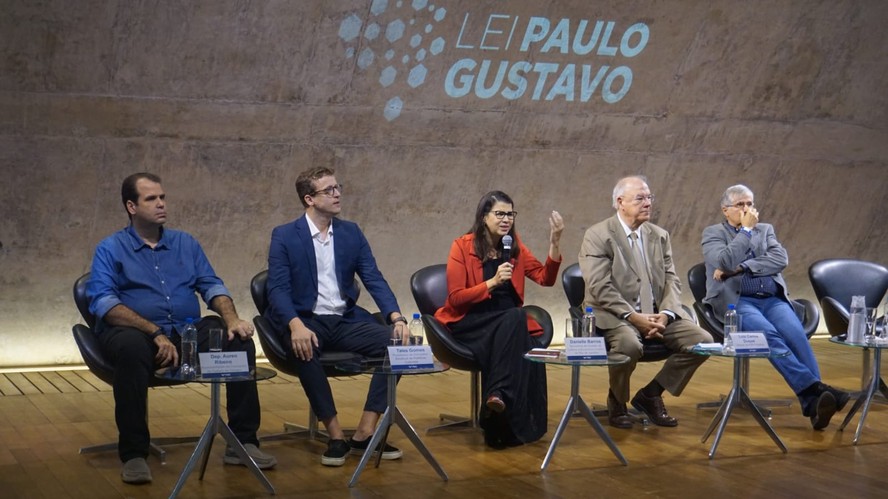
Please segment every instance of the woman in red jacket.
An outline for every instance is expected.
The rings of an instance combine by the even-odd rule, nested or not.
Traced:
[[[556,281],[561,259],[559,243],[563,227],[562,217],[554,210],[550,216],[550,244],[545,266],[520,241],[515,230],[515,213],[512,199],[500,190],[484,194],[478,205],[473,226],[468,233],[456,239],[452,245],[447,266],[448,296],[444,306],[436,312],[435,317],[450,328],[456,340],[471,350],[482,367],[482,394],[486,401],[481,413],[481,422],[487,444],[496,447],[522,444],[537,440],[546,432],[547,400],[545,365],[524,360],[523,355],[532,348],[540,346],[535,337],[542,333],[542,327],[523,311],[525,276],[543,286],[552,286]],[[502,238],[508,234],[513,240],[510,254],[502,255]]]

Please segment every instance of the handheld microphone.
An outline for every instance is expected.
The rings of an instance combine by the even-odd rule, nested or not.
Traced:
[[[502,238],[503,249],[502,252],[502,257],[504,262],[511,262],[511,250],[513,239],[510,235],[504,235]]]

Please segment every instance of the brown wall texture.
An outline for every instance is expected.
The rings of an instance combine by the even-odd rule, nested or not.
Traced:
[[[645,173],[656,196],[655,221],[671,231],[679,276],[701,258],[700,235],[704,226],[719,221],[718,198],[725,187],[741,181],[754,189],[763,220],[774,224],[792,259],[786,275],[796,297],[812,298],[806,268],[821,257],[852,257],[887,263],[888,149],[888,3],[878,0],[732,1],[479,1],[473,0],[135,1],[5,0],[0,9],[0,281],[0,366],[79,363],[69,326],[80,319],[71,301],[70,284],[88,269],[95,243],[127,222],[119,198],[119,182],[129,173],[146,170],[162,175],[169,200],[170,226],[195,233],[233,294],[243,317],[256,314],[247,292],[250,276],[265,267],[270,229],[302,213],[292,184],[298,172],[312,165],[332,165],[345,186],[343,217],[361,224],[406,314],[415,309],[407,281],[416,268],[445,260],[451,240],[466,230],[480,194],[496,187],[514,196],[522,239],[540,256],[546,251],[547,213],[555,208],[565,216],[564,265],[575,262],[584,228],[612,214],[609,195],[616,178],[629,173]],[[567,306],[561,290],[530,287],[527,301],[545,306],[562,325]]]

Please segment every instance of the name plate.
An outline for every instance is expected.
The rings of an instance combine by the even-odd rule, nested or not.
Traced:
[[[596,360],[607,361],[607,352],[604,338],[600,337],[582,337],[580,338],[565,338],[565,352],[567,360]]]
[[[199,353],[199,359],[201,372],[201,376],[205,378],[218,378],[238,376],[246,376],[250,374],[246,352],[207,352]]]
[[[391,346],[387,347],[390,362],[392,370],[401,370],[418,369],[433,368],[434,364],[431,347],[427,345],[421,346]]]
[[[733,341],[733,346],[736,353],[744,354],[761,353],[768,354],[770,351],[764,332],[760,331],[754,331],[752,332],[742,332],[732,333],[730,336]]]

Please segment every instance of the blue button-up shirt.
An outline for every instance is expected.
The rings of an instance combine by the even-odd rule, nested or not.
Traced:
[[[131,225],[102,240],[97,247],[92,265],[91,277],[87,285],[87,293],[90,300],[90,311],[97,319],[97,332],[101,333],[106,326],[101,319],[117,304],[123,304],[144,318],[158,325],[169,335],[175,329],[180,330],[186,319],[200,317],[200,305],[195,294],[199,292],[205,303],[209,304],[218,295],[231,295],[219,277],[215,273],[200,245],[195,238],[184,232],[162,228],[159,242],[153,249],[145,243]]]

